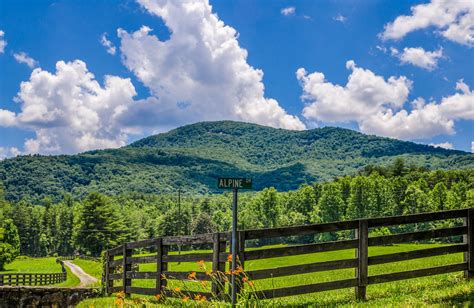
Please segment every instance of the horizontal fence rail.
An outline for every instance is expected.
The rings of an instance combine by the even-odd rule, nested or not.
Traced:
[[[365,299],[367,285],[455,272],[464,272],[466,278],[472,278],[474,274],[474,208],[400,216],[364,219],[289,227],[238,231],[236,251],[243,274],[239,274],[240,288],[247,288],[243,282],[297,275],[345,269],[354,269],[356,274],[353,278],[286,287],[254,291],[249,292],[256,298],[265,299],[347,288],[355,288],[357,299]],[[150,239],[129,243],[107,250],[104,277],[107,294],[122,291],[127,295],[132,294],[155,295],[160,294],[164,296],[198,298],[203,296],[207,298],[214,297],[225,300],[230,298],[227,281],[230,275],[237,274],[226,271],[231,246],[229,232],[188,236],[174,236]],[[299,264],[252,270],[245,270],[245,261],[260,260],[342,250],[352,249],[356,252],[354,258]],[[445,255],[463,252],[464,261],[460,263],[385,274],[369,275],[369,266]],[[246,241],[264,240],[340,232],[351,234],[352,238],[340,240],[253,249],[246,248]],[[369,247],[426,241],[445,238],[453,239],[449,245],[380,255],[369,256]],[[213,266],[206,272],[182,272],[169,270],[169,262],[210,262]],[[168,284],[169,280],[195,281],[209,284],[207,291],[180,290],[178,295]],[[170,254],[172,246],[206,247],[209,252]],[[395,227],[409,232],[376,236],[368,236],[371,230],[383,227]],[[153,280],[148,288],[135,285],[135,280]],[[153,264],[157,270],[140,271],[140,265]],[[416,229],[413,224],[422,224],[423,230]],[[436,223],[451,220],[450,225]],[[457,224],[452,220],[463,221],[462,225]],[[145,255],[136,255],[144,251],[150,251]],[[434,225],[443,227],[428,229]]]
[[[14,274],[0,274],[0,286],[15,286],[26,285],[30,286],[41,285],[49,285],[56,284],[64,282],[67,278],[65,273],[18,273]]]

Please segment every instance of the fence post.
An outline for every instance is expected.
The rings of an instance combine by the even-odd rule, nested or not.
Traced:
[[[127,248],[127,243],[124,243],[123,246],[123,263],[122,261],[123,267],[123,292],[125,293],[126,297],[130,297],[130,292],[127,291],[127,287],[131,287],[131,279],[127,279],[127,272],[131,272],[132,268],[132,264],[127,263],[127,258],[132,256],[132,250]]]
[[[240,266],[244,271],[245,261],[245,255],[244,257],[245,251],[245,231],[238,231],[237,234],[237,252],[238,260],[240,264]],[[243,287],[243,276],[242,274],[240,275],[236,275],[237,280],[236,281],[236,294],[240,293],[240,292]]]
[[[4,277],[1,273],[0,276],[0,286],[3,286],[4,282],[3,279],[4,281],[3,277]]]
[[[157,238],[155,242],[156,248],[157,259],[156,263],[157,269],[157,274],[156,278],[155,291],[156,295],[161,294],[162,290],[165,285],[166,280],[164,280],[162,276],[163,274],[164,269],[163,258],[163,249],[162,238]]]
[[[104,281],[106,293],[108,295],[112,294],[111,293],[111,287],[113,287],[113,280],[110,279],[110,262],[113,261],[114,257],[112,255],[111,257],[108,250],[106,251],[105,260],[105,274]]]
[[[467,217],[464,218],[464,225],[468,227],[467,234],[463,235],[463,242],[468,245],[468,251],[464,253],[464,261],[467,263],[468,267],[464,274],[464,278],[470,279],[474,278],[474,208],[469,208],[467,213]]]
[[[225,269],[225,262],[220,262],[220,253],[225,251],[226,245],[222,245],[220,233],[213,233],[213,253],[212,270],[214,277],[212,284],[212,293],[216,295],[219,299],[222,295],[225,282],[223,279],[222,275],[224,275]]]
[[[359,222],[358,228],[356,231],[356,237],[358,240],[358,247],[356,250],[356,256],[358,259],[358,266],[356,270],[356,277],[358,281],[358,284],[356,288],[356,298],[359,300],[366,300],[366,287],[368,283],[368,223],[367,219],[360,219]]]

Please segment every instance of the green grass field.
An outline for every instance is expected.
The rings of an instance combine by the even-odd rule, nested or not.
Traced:
[[[5,271],[0,271],[0,274],[21,273],[57,273],[61,272],[61,268],[60,264],[56,263],[56,257],[34,258],[21,256],[17,258],[16,257],[15,261],[5,266]],[[77,286],[81,281],[74,275],[70,271],[66,266],[67,273],[68,272],[66,281],[62,283],[53,285],[55,286],[68,287]]]
[[[356,302],[353,288],[309,294],[264,301],[265,305],[286,306],[309,306],[332,305],[350,306],[359,305],[366,306],[411,305],[415,306],[440,304],[447,305],[463,305],[474,301],[474,280],[470,281],[463,279],[463,273],[454,273],[441,275],[367,286],[367,302]],[[292,286],[343,279],[354,277],[354,269],[347,269],[314,273],[303,273],[298,275],[255,281],[255,288],[259,290],[264,289]],[[259,261],[248,261],[245,265],[246,270],[251,270],[350,258],[354,257],[354,249],[341,251],[286,257],[276,258]],[[462,253],[385,264],[369,267],[369,275],[395,272],[458,263],[463,261]],[[404,244],[400,245],[377,247],[371,247],[369,251],[370,256],[441,246],[437,244]],[[102,307],[113,306],[114,297],[85,300],[79,307]],[[181,282],[174,280],[169,280],[169,287],[180,287],[184,289],[209,291],[210,287],[204,287],[195,282]],[[200,271],[197,263],[169,263],[169,271]],[[154,287],[154,280],[132,280],[132,286],[149,287]],[[152,271],[156,269],[155,264],[142,264],[139,271]],[[134,295],[132,299],[143,298],[149,300],[148,307],[159,306],[149,297]],[[207,268],[211,269],[211,263],[206,263]],[[181,304],[178,300],[173,305]]]
[[[98,279],[97,283],[93,285],[90,286],[94,287],[99,287],[101,284],[102,274],[103,268],[102,263],[90,260],[86,260],[77,258],[72,261],[72,262],[77,265],[81,267],[85,272],[94,277]]]

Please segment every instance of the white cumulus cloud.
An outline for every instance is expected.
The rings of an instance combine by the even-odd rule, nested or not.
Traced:
[[[380,110],[382,106],[391,106],[399,108],[403,105],[407,98],[411,87],[411,81],[403,76],[398,78],[393,76],[386,80],[370,71],[356,66],[355,62],[351,60],[346,62],[346,67],[352,71],[345,86],[335,85],[327,81],[323,73],[319,72],[315,72],[310,74],[303,68],[298,69],[296,75],[303,89],[303,100],[308,103],[303,110],[303,114],[305,118],[328,122],[347,122],[364,119],[369,114],[373,114]]]
[[[429,144],[430,146],[442,148],[447,149],[453,149],[453,145],[451,143],[447,142],[444,142],[442,143],[435,144],[431,143]]]
[[[20,52],[18,53],[14,53],[13,56],[14,58],[18,63],[25,64],[30,68],[32,69],[38,66],[38,61],[37,61],[24,52]]]
[[[121,51],[124,65],[134,73],[150,90],[153,96],[136,104],[129,112],[130,117],[122,119],[132,125],[134,116],[140,116],[141,122],[158,127],[172,124],[176,125],[205,120],[233,119],[290,129],[304,129],[305,125],[296,117],[288,114],[275,99],[264,97],[263,72],[247,64],[247,51],[240,47],[237,39],[238,35],[235,29],[224,24],[213,11],[208,2],[204,0],[172,1],[161,1],[143,0],[139,3],[150,13],[163,19],[171,34],[169,39],[164,41],[152,34],[152,29],[145,25],[131,34],[119,28],[118,35],[121,40]]]
[[[0,54],[3,53],[4,53],[5,48],[7,44],[6,40],[4,39],[5,33],[4,31],[0,30]]]
[[[280,10],[281,14],[285,16],[294,15],[296,11],[296,8],[292,6],[290,7],[286,7]]]
[[[398,58],[402,64],[410,64],[430,71],[434,70],[437,66],[439,59],[443,57],[443,49],[439,48],[438,50],[432,51],[426,51],[420,47],[414,48],[404,48],[402,52],[400,52],[394,48],[391,49],[392,55]]]
[[[116,53],[116,48],[113,44],[107,37],[107,33],[104,33],[101,35],[100,42],[106,49],[107,53],[112,54],[110,55],[115,55]]]
[[[474,46],[474,1],[470,0],[433,0],[429,3],[416,5],[411,8],[411,15],[405,15],[399,16],[392,22],[385,25],[384,32],[380,35],[382,39],[387,40],[392,39],[396,40],[402,38],[409,33],[414,31],[431,27],[436,28],[438,33],[447,39],[468,46]]]
[[[21,151],[17,150],[19,149],[15,147],[0,147],[0,161],[6,158],[13,157],[17,156],[21,154]]]
[[[47,154],[72,153],[101,148],[119,147],[126,144],[127,132],[120,124],[118,120],[121,115],[134,102],[132,98],[136,95],[135,89],[130,80],[114,76],[106,76],[103,87],[96,81],[93,74],[89,72],[84,62],[78,60],[71,62],[57,61],[55,73],[51,73],[40,68],[33,70],[29,80],[21,83],[20,90],[16,98],[21,107],[21,111],[16,114],[10,111],[0,109],[0,126],[13,126],[34,131],[36,137],[25,141],[24,148],[24,153],[42,153]]]
[[[353,61],[348,61],[346,65],[352,72],[345,86],[335,85],[325,80],[324,74],[317,72],[309,74],[301,67],[297,72],[297,77],[301,84],[303,91],[302,99],[306,102],[306,106],[303,110],[304,117],[310,121],[331,122],[356,122],[362,132],[409,140],[417,140],[443,134],[455,134],[455,120],[474,120],[474,93],[461,79],[456,86],[457,93],[442,98],[440,102],[432,102],[426,103],[421,97],[411,102],[411,110],[405,109],[412,82],[404,77],[390,77],[386,80],[369,70],[357,67]]]

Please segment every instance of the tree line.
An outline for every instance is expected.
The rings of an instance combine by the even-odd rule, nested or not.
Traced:
[[[69,255],[77,252],[97,256],[104,250],[119,245],[123,242],[168,235],[196,234],[231,230],[231,193],[212,195],[184,195],[178,200],[177,194],[156,195],[136,194],[109,196],[95,192],[82,199],[76,199],[70,195],[64,195],[60,202],[53,202],[47,198],[34,204],[24,200],[12,203],[5,201],[4,192],[0,188],[0,238],[5,229],[16,229],[19,242],[19,253],[32,256]],[[241,193],[239,197],[239,229],[252,229],[326,222],[376,216],[401,215],[424,212],[474,207],[474,169],[467,170],[431,171],[414,167],[408,168],[402,160],[397,160],[389,167],[367,166],[356,175],[340,177],[330,181],[302,185],[298,190],[279,192],[271,187],[258,192]],[[330,234],[316,240],[346,237],[351,234]],[[392,232],[393,230],[385,228],[374,232]]]

